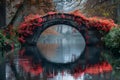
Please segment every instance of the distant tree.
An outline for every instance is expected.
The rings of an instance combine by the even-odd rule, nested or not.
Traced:
[[[118,5],[120,5],[120,0],[86,0],[86,2],[85,2],[83,11],[86,15],[87,13],[87,16],[96,16],[110,18],[116,21],[117,22],[118,15],[117,14]]]
[[[35,14],[44,15],[48,12],[53,11],[55,11],[53,1],[51,0],[8,0],[6,1],[7,7],[6,6],[7,12],[7,24],[6,28],[8,28],[8,29],[12,27],[13,26],[14,27],[19,26],[19,25],[24,19],[24,17],[30,14]],[[48,32],[47,30],[47,34],[49,31],[49,33],[53,32],[54,35],[55,30],[54,32],[51,28]]]
[[[7,4],[6,2],[7,6],[8,13],[7,18],[11,18],[11,19],[8,23],[7,27],[11,25],[14,25],[17,21],[17,23],[23,20],[24,16],[28,15],[29,14],[38,14],[43,15],[50,11],[54,11],[55,10],[53,4],[52,0],[7,0]],[[21,17],[23,18],[20,18]]]

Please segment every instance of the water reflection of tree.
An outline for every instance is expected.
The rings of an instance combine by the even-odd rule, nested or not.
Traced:
[[[57,48],[58,48],[58,44],[53,43],[55,44],[48,44],[42,43],[38,43],[37,45],[39,50],[44,54],[42,55],[45,55],[47,57],[53,56],[51,57],[55,56]]]
[[[44,36],[47,35],[45,36],[50,35],[59,35],[58,31],[57,31],[55,26],[50,26],[50,28],[48,28],[40,35],[42,36]]]

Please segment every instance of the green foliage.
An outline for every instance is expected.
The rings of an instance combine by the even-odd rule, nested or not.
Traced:
[[[105,45],[109,48],[115,49],[116,48],[120,48],[120,27],[116,28],[114,28],[104,37]]]
[[[109,51],[108,52],[106,51],[102,53],[102,55],[105,59],[106,60],[111,64],[114,70],[117,70],[117,67],[120,67],[120,63],[118,62],[120,62],[120,58],[116,58],[111,55]]]
[[[106,60],[112,65],[113,69],[113,74],[116,79],[119,80],[120,70],[119,72],[120,68],[120,58],[116,58],[111,55],[109,51],[107,52],[108,51],[104,52],[103,51],[102,55],[105,59]]]
[[[2,47],[7,39],[2,33],[2,31],[0,31],[0,47]]]
[[[17,29],[15,28],[11,30],[12,32],[11,31],[12,34],[9,33],[9,32],[5,34],[3,34],[5,30],[1,29],[0,32],[0,47],[3,47],[7,45],[7,44],[12,45],[10,44],[14,44],[15,48],[17,46],[19,46],[18,37],[17,33]]]

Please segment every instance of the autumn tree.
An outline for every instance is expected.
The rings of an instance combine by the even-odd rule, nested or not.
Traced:
[[[9,30],[11,30],[12,27],[16,27],[20,25],[20,24],[24,19],[24,17],[29,15],[30,14],[35,14],[44,15],[48,12],[53,11],[55,11],[55,6],[54,8],[53,0],[7,0],[6,3],[7,7],[6,5],[7,14],[6,16],[7,20],[6,18],[7,23],[6,28]],[[52,35],[53,33],[54,35],[54,31],[51,31],[51,29],[48,31],[53,32]]]
[[[23,20],[24,16],[27,16],[29,14],[38,14],[43,15],[48,12],[50,11],[54,11],[55,10],[53,4],[52,0],[8,0],[6,1],[7,7],[7,17],[8,23],[7,21],[7,26],[12,25],[16,24],[14,25],[16,25]]]
[[[120,15],[119,17],[120,14],[118,16],[117,12],[118,14],[118,7],[120,9],[120,7],[117,6],[120,6],[120,0],[87,0],[84,5],[83,11],[86,15],[87,13],[87,16],[96,16],[110,18],[116,21],[117,22],[118,22],[118,18],[120,18]],[[120,12],[119,10],[119,14]]]

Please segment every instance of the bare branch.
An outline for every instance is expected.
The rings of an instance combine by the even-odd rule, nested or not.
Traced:
[[[7,26],[8,27],[11,25],[13,25],[19,15],[19,13],[23,10],[26,0],[24,0],[23,3],[20,4],[19,7],[16,12],[12,19]]]

